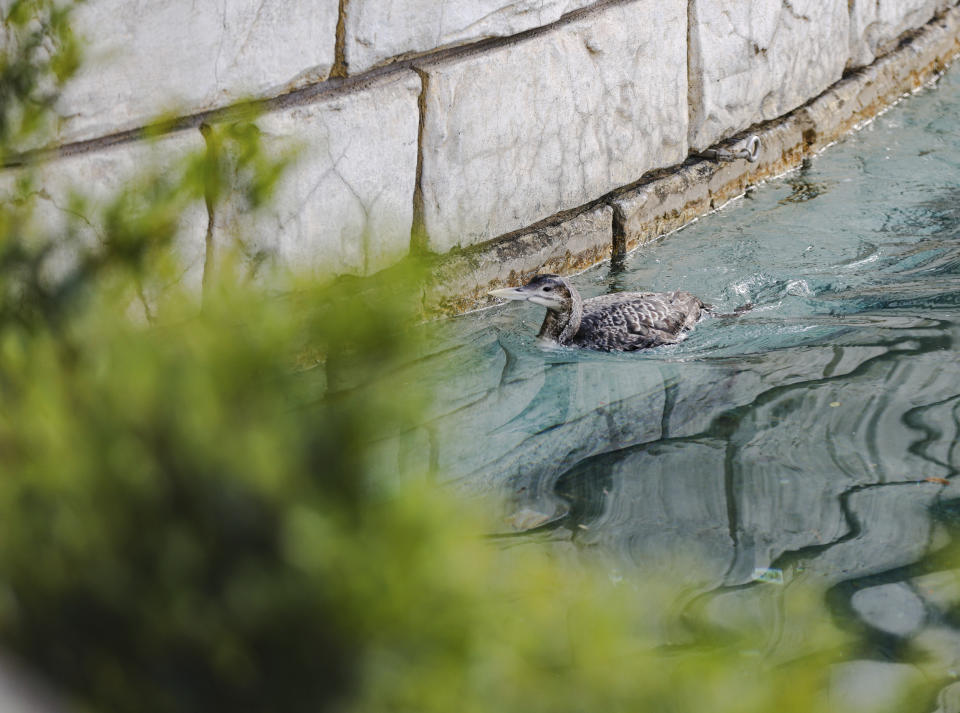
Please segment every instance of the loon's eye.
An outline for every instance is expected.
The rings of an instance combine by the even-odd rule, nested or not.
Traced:
[[[545,292],[549,292],[552,291],[553,288],[549,286],[547,286],[543,288],[544,293]]]

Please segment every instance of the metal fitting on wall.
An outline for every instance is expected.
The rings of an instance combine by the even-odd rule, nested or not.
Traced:
[[[755,163],[759,158],[761,147],[761,143],[759,137],[754,134],[750,134],[746,139],[736,142],[729,146],[725,147],[705,150],[699,154],[701,157],[718,161],[733,161],[739,159],[744,159],[751,163]]]

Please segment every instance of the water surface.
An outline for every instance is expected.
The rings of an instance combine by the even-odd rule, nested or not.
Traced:
[[[612,569],[643,573],[694,554],[699,565],[683,573],[691,601],[708,598],[719,613],[724,601],[814,578],[824,583],[834,616],[867,632],[859,658],[882,663],[899,660],[903,641],[940,649],[933,656],[946,675],[960,675],[960,633],[953,610],[960,602],[960,575],[935,556],[954,538],[960,511],[960,358],[960,68],[955,67],[932,88],[924,89],[785,177],[754,188],[748,195],[656,244],[642,248],[617,265],[604,264],[573,279],[585,297],[620,290],[690,290],[727,313],[748,302],[756,306],[739,319],[703,321],[685,343],[633,354],[613,355],[540,346],[534,338],[544,310],[529,303],[494,309],[434,326],[439,351],[421,364],[440,392],[433,417],[419,435],[432,472],[467,489],[502,494],[515,514],[505,525],[567,543],[588,558],[602,558]],[[783,638],[786,625],[772,612],[770,638]]]

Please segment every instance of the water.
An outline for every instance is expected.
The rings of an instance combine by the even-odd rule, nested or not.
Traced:
[[[823,582],[833,615],[865,632],[861,659],[899,660],[900,643],[946,639],[943,668],[960,676],[960,633],[951,609],[960,603],[960,570],[948,569],[936,555],[955,537],[960,519],[960,339],[960,66],[939,81],[794,171],[614,266],[603,265],[573,279],[585,297],[620,290],[690,290],[726,313],[749,301],[756,307],[738,319],[704,320],[685,343],[634,354],[613,355],[539,346],[534,338],[544,310],[528,303],[490,310],[432,327],[438,350],[419,365],[441,392],[432,418],[415,437],[436,476],[468,490],[499,493],[509,502],[505,531],[522,529],[608,563],[612,571],[647,572],[693,554],[700,564],[682,573],[691,600],[708,598],[719,613],[725,601],[805,578]],[[770,614],[771,637],[782,637],[786,624]]]

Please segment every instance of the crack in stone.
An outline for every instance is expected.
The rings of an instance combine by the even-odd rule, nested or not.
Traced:
[[[812,19],[809,16],[798,13],[793,6],[790,0],[781,0],[783,6],[794,18],[808,22]]]
[[[228,36],[227,11],[227,4],[228,0],[222,0],[220,9],[221,19],[221,28],[222,34],[218,46],[216,59],[214,60],[213,67],[216,87],[219,89],[221,85],[220,76],[220,65],[225,43],[226,43]]]
[[[205,188],[204,195],[204,201],[207,214],[207,224],[205,235],[204,252],[201,279],[201,291],[202,299],[205,299],[212,286],[214,272],[216,268],[215,241],[215,203],[210,188]],[[212,149],[211,142],[212,128],[205,124],[198,128],[206,145],[208,162],[212,159],[211,153]]]
[[[55,209],[64,214],[72,216],[82,221],[93,233],[102,244],[105,240],[105,236],[98,227],[86,215],[63,206],[51,195],[45,190],[41,189],[35,193],[36,196],[51,203]]]
[[[417,67],[411,67],[420,78],[421,88],[418,97],[418,119],[417,152],[414,187],[413,204],[413,217],[411,226],[410,253],[414,255],[425,253],[427,249],[428,238],[425,221],[425,210],[423,186],[424,140],[427,111],[427,93],[429,85],[429,78],[427,73]]]
[[[259,4],[252,20],[249,25],[245,38],[236,51],[233,59],[230,64],[231,67],[236,67],[239,61],[241,56],[246,49],[258,26],[263,12],[269,0],[260,0]]]
[[[338,17],[335,33],[335,40],[334,63],[329,74],[330,78],[346,78],[349,73],[349,67],[346,55],[346,30],[348,5],[350,0],[339,0]]]

